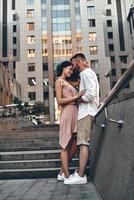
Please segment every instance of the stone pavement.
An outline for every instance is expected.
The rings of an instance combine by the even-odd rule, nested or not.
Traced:
[[[63,182],[60,182],[55,179],[25,179],[21,180],[1,180],[0,183],[0,200],[101,200],[94,186],[90,181],[86,184],[82,185],[78,185],[68,186],[63,184]]]

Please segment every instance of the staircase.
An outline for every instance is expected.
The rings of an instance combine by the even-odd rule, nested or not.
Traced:
[[[56,177],[61,165],[60,158],[60,153],[58,141],[58,126],[50,126],[43,128],[33,128],[29,129],[27,128],[12,131],[0,132],[0,179],[7,179],[30,178],[49,178]],[[79,158],[75,157],[70,164],[71,171],[75,169],[78,164],[78,159]]]

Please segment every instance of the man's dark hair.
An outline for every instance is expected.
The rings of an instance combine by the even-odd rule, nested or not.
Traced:
[[[74,55],[71,59],[81,60],[85,60],[86,62],[86,58],[84,54],[82,53],[78,53]]]
[[[70,62],[73,62],[71,61],[75,58],[74,57],[73,55],[70,59]]]

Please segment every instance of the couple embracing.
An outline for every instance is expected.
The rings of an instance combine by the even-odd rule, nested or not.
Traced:
[[[58,180],[64,181],[64,184],[83,184],[87,183],[87,178],[85,173],[88,160],[89,156],[89,146],[91,135],[91,131],[92,121],[97,111],[99,104],[99,86],[96,74],[93,71],[88,65],[86,58],[83,53],[78,53],[71,58],[71,62],[67,61],[62,62],[57,68],[57,78],[55,86],[56,88],[56,96],[58,104],[61,106],[62,112],[61,110],[60,122],[59,141],[61,148],[61,169],[57,177]],[[69,161],[71,161],[77,149],[77,144],[79,147],[79,166],[71,176],[69,169]],[[80,78],[78,75],[78,70],[80,73]]]

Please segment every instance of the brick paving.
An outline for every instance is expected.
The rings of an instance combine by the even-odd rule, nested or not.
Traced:
[[[94,186],[90,181],[86,184],[82,185],[71,185],[73,186],[64,185],[63,182],[57,181],[57,180],[53,178],[52,179],[48,178],[50,179],[30,179],[10,180],[1,180],[0,183],[0,200],[101,200]]]

